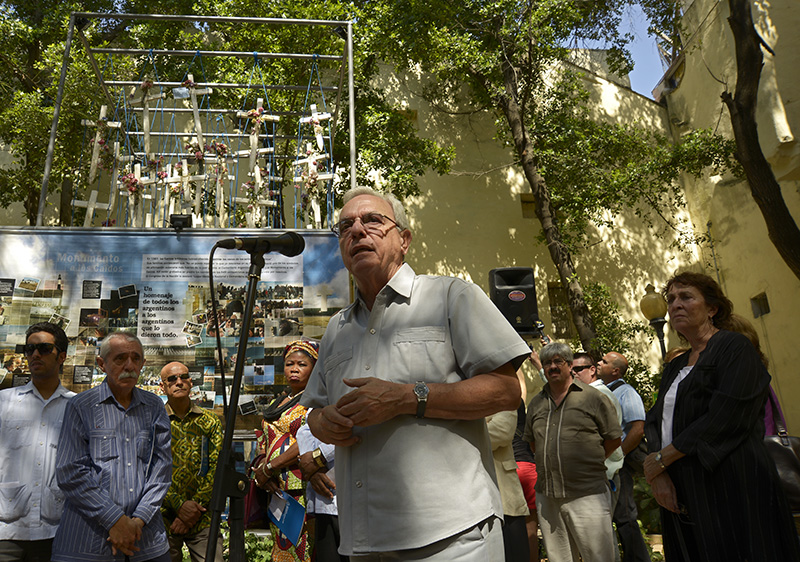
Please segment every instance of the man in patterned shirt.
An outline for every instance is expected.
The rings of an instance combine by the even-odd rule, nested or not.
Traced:
[[[171,362],[161,370],[161,388],[167,396],[166,410],[171,423],[173,469],[171,486],[162,505],[162,512],[167,528],[172,562],[182,562],[182,545],[186,544],[193,562],[204,561],[210,529],[211,512],[206,509],[211,499],[216,463],[221,451],[223,438],[221,422],[217,416],[191,402],[189,398],[192,382],[187,366],[179,362]],[[222,562],[222,539],[218,537],[215,562]]]

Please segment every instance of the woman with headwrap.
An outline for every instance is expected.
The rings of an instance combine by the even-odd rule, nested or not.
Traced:
[[[265,453],[264,461],[254,470],[257,486],[270,492],[283,490],[305,505],[305,488],[298,462],[299,452],[296,437],[298,429],[304,424],[306,408],[298,404],[318,356],[318,343],[299,339],[287,345],[283,352],[284,372],[288,385],[267,408],[262,425],[264,432],[258,435],[259,453]],[[291,543],[274,524],[270,523],[274,544],[272,558],[273,562],[292,561],[310,561],[312,553],[310,538],[314,536],[307,520],[296,546]]]

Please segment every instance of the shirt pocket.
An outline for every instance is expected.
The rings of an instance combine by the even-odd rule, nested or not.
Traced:
[[[136,437],[136,449],[138,458],[145,464],[149,462],[153,445],[152,442],[152,432],[149,430],[142,430],[137,432]]]
[[[453,382],[447,380],[447,375],[454,371],[455,365],[451,346],[446,345],[446,332],[444,326],[423,326],[398,330],[395,334],[392,342],[398,357],[397,369],[392,378],[393,382],[410,383],[418,381],[433,382]]]
[[[3,423],[0,433],[0,438],[4,447],[10,450],[17,450],[21,448],[30,446],[33,440],[34,420],[12,420]]]
[[[4,523],[11,523],[25,516],[29,512],[30,506],[30,497],[31,493],[28,485],[17,482],[5,482],[0,484],[0,520]]]
[[[44,487],[41,508],[41,515],[42,519],[50,523],[55,524],[59,523],[63,511],[64,503],[64,495],[54,481],[52,486]]]
[[[353,354],[353,349],[350,347],[339,352],[325,359],[324,366],[326,373],[335,371],[341,367],[343,363],[349,362],[352,358]]]
[[[95,429],[90,432],[90,453],[93,460],[98,461],[105,461],[119,457],[118,449],[117,438],[115,430],[103,429]]]
[[[329,403],[334,404],[343,395],[352,390],[352,388],[347,386],[343,383],[343,378],[353,375],[346,372],[347,367],[351,363],[353,355],[353,347],[348,347],[328,357],[324,360],[324,373],[327,395]]]

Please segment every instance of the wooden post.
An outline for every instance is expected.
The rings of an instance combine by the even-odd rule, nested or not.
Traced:
[[[142,104],[143,108],[143,118],[144,146],[146,155],[148,160],[153,160],[154,156],[151,150],[151,143],[150,134],[151,130],[150,119],[150,102],[167,98],[164,92],[150,96],[146,91],[142,90],[142,96],[138,98],[130,101],[131,105],[135,105]]]
[[[203,135],[199,112],[199,107],[197,97],[199,95],[213,94],[213,90],[210,88],[199,89],[194,85],[193,74],[188,74],[187,79],[193,84],[188,87],[189,90],[194,119],[194,123],[196,138],[200,150],[204,150],[205,145]]]

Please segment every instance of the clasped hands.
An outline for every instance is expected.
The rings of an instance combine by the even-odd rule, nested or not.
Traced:
[[[645,478],[650,485],[653,496],[659,505],[672,512],[680,514],[675,487],[668,473],[656,459],[656,453],[651,453],[645,458],[644,465]]]
[[[392,382],[372,377],[355,379],[344,379],[343,383],[355,389],[340,398],[336,404],[313,410],[309,415],[308,422],[315,436],[324,442],[342,446],[350,446],[356,444],[361,440],[351,432],[354,426],[366,427],[384,422],[406,412],[412,413],[415,402],[411,386]]]
[[[186,500],[181,506],[176,517],[170,526],[170,531],[174,534],[186,534],[194,527],[207,509],[198,503],[192,500]]]
[[[116,555],[118,551],[129,557],[141,549],[134,544],[141,539],[141,531],[145,524],[143,520],[137,517],[130,517],[123,515],[109,530],[109,536],[107,541],[111,543],[112,550],[112,554]]]

